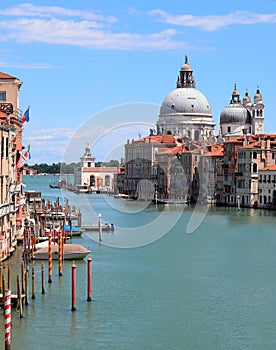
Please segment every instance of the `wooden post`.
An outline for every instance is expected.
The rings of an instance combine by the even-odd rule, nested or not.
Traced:
[[[25,305],[28,305],[28,270],[26,270],[25,273]]]
[[[79,210],[78,217],[78,227],[81,227],[82,221],[82,215],[80,211]]]
[[[92,301],[92,260],[90,256],[89,255],[87,262],[87,301]]]
[[[35,299],[36,288],[35,287],[35,268],[33,264],[32,269],[32,299]]]
[[[44,271],[44,262],[42,262],[41,265],[41,278],[42,288],[42,292],[40,293],[45,294],[45,286]]]
[[[48,283],[52,283],[52,237],[50,233],[49,237],[48,246]]]
[[[70,217],[69,221],[70,231],[70,239],[72,239],[72,221]]]
[[[99,218],[98,222],[99,228],[99,241],[101,244],[102,240],[102,230],[101,217],[101,213],[98,214],[98,220]]]
[[[72,307],[71,309],[72,311],[76,311],[76,266],[74,261],[73,260],[72,269]]]
[[[2,262],[0,262],[0,293],[4,292],[2,290]]]
[[[20,317],[21,318],[23,317],[22,306],[22,297],[20,285],[20,276],[18,273],[17,278],[17,292],[18,302],[18,306]]]
[[[24,282],[24,262],[22,262],[21,265],[21,283],[22,287],[21,291],[22,289],[22,293],[23,295],[25,291]]]
[[[11,348],[11,291],[9,290],[4,290],[4,305],[5,323],[5,350],[10,350]]]
[[[8,288],[6,289],[11,290],[11,267],[12,266],[8,265]]]
[[[36,243],[36,236],[35,233],[32,237],[32,250],[31,257],[33,260],[34,254]]]
[[[1,280],[2,288],[2,301],[4,305],[4,292],[6,288],[6,285],[5,276],[3,273],[2,278],[2,282]]]

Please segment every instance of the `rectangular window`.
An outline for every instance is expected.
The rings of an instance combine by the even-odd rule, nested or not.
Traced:
[[[0,101],[6,101],[6,91],[0,91]]]
[[[8,158],[9,154],[9,140],[10,139],[6,138],[5,153],[5,157]]]
[[[4,150],[5,146],[4,142],[5,142],[4,136],[2,136],[1,147],[1,156],[3,159],[4,155]]]

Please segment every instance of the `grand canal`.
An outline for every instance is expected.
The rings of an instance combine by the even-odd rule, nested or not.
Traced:
[[[21,320],[17,311],[13,310],[12,319],[12,349],[29,350],[69,349],[160,350],[176,349],[183,350],[228,350],[247,349],[273,350],[276,345],[276,232],[275,227],[276,213],[267,211],[229,208],[210,208],[197,229],[188,235],[186,228],[195,208],[190,207],[173,207],[167,208],[145,203],[122,201],[109,196],[65,193],[70,203],[80,207],[83,214],[83,223],[95,222],[99,212],[104,220],[115,223],[115,232],[103,234],[103,244],[97,243],[97,234],[85,233],[74,241],[90,249],[93,262],[93,299],[90,303],[86,301],[86,260],[77,262],[77,311],[71,312],[71,262],[64,262],[63,276],[59,277],[57,263],[53,264],[53,284],[46,284],[46,295],[40,293],[40,262],[35,262],[37,286],[36,299],[29,299],[29,305],[23,308],[24,316]],[[44,198],[52,200],[62,196],[61,191],[49,188],[50,176],[25,177],[26,190],[34,189],[42,191]],[[5,268],[10,263],[14,272],[20,267],[21,252],[19,247],[13,257],[4,263]],[[0,320],[0,340],[4,338],[3,316]],[[4,348],[4,339],[0,348]]]

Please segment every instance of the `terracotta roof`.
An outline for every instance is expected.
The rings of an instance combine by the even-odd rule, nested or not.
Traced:
[[[118,168],[116,167],[94,167],[88,168],[90,167],[84,167],[83,170],[85,172],[93,172],[97,173],[96,172],[100,173],[109,172],[117,172],[118,170]]]
[[[239,142],[243,142],[244,138],[244,136],[238,136],[236,137],[235,137],[225,141],[224,143],[228,143]]]
[[[182,150],[182,146],[175,146],[177,147],[169,148],[163,148],[159,149],[158,154],[176,154],[181,152]]]
[[[223,145],[217,144],[219,145],[213,145],[211,146],[211,150],[208,152],[204,154],[204,156],[213,157],[222,157],[224,154],[224,149]]]
[[[17,79],[15,77],[2,72],[0,72],[0,79]]]
[[[133,143],[175,143],[175,139],[173,135],[167,134],[162,134],[160,135],[156,135],[148,136],[141,138],[137,140],[134,140]],[[130,144],[132,143],[131,141]]]
[[[257,141],[252,143],[251,143],[247,145],[242,146],[241,149],[246,149],[255,148],[259,148],[261,147],[260,142],[261,141]]]
[[[263,171],[266,170],[264,171],[268,170],[272,170],[276,171],[276,164],[274,164],[267,167],[258,169],[260,170],[258,171]]]

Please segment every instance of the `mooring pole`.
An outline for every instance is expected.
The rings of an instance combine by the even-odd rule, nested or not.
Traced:
[[[73,260],[72,269],[72,307],[72,311],[76,311],[76,266],[74,261]]]
[[[90,256],[89,255],[87,262],[87,301],[92,301],[92,260]]]

